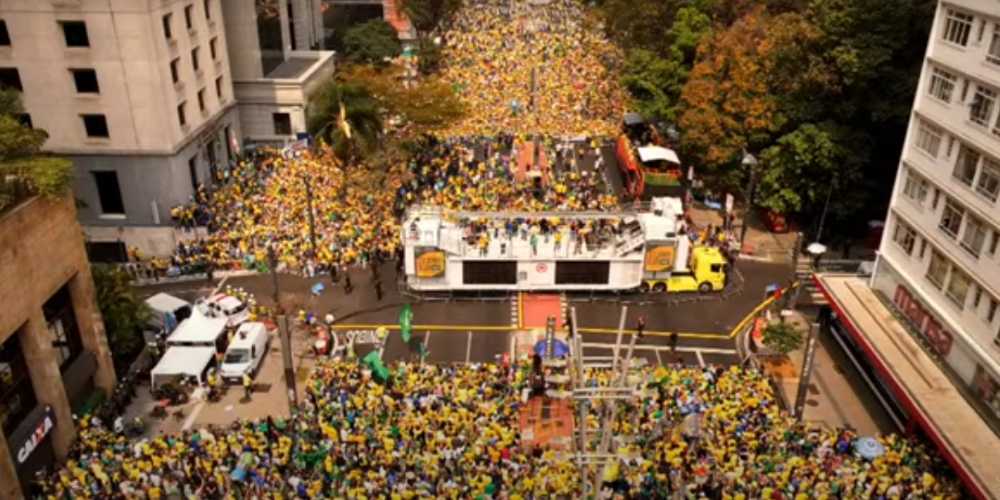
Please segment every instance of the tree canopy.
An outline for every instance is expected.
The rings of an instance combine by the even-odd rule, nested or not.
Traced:
[[[377,65],[384,65],[387,59],[398,57],[402,48],[396,32],[392,26],[382,19],[375,19],[351,27],[345,32],[343,40],[345,53],[348,59],[352,61]]]
[[[72,163],[67,160],[42,153],[41,149],[48,137],[44,130],[29,127],[22,123],[19,116],[23,111],[18,92],[7,89],[0,89],[0,175],[12,175],[27,180],[33,191],[45,196],[63,196],[72,181]],[[12,201],[5,193],[0,192],[0,208]]]

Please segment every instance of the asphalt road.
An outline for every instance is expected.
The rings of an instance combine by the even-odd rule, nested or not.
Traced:
[[[512,322],[512,296],[494,295],[481,298],[463,297],[445,301],[439,295],[432,300],[401,293],[395,287],[395,273],[393,264],[386,264],[380,272],[385,290],[381,301],[377,300],[368,271],[352,270],[353,291],[348,294],[343,288],[343,276],[338,284],[332,284],[328,276],[309,278],[287,275],[278,275],[280,302],[292,315],[301,308],[321,316],[332,312],[338,325],[397,325],[400,307],[406,303],[413,304],[415,335],[427,341],[430,361],[475,362],[492,361],[499,355],[510,350],[510,332],[516,329]],[[569,305],[576,308],[578,327],[585,329],[617,329],[622,302],[630,302],[626,327],[632,329],[640,315],[646,317],[648,332],[680,332],[677,352],[671,353],[664,337],[646,336],[642,344],[660,346],[655,349],[644,347],[636,353],[651,363],[674,361],[679,356],[686,364],[732,362],[734,345],[728,334],[764,297],[764,287],[788,275],[789,266],[742,260],[738,264],[745,279],[741,291],[723,300],[719,295],[675,294],[656,296],[632,294],[578,294],[569,297]],[[152,285],[139,288],[141,297],[159,292],[170,293],[191,301],[210,292],[217,283],[202,281]],[[273,306],[273,282],[270,274],[229,278],[224,285],[242,288],[254,294],[261,305]],[[613,335],[603,335],[590,332],[585,334],[585,354],[594,356],[609,355],[615,340]],[[409,349],[393,332],[383,353],[387,360],[409,356]],[[316,283],[324,283],[325,290],[317,296],[310,291]]]

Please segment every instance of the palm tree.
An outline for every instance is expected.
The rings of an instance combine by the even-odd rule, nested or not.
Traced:
[[[313,136],[330,144],[339,158],[346,160],[350,160],[372,150],[383,130],[383,121],[380,107],[376,98],[364,87],[354,83],[333,80],[312,97],[308,110],[308,129]]]

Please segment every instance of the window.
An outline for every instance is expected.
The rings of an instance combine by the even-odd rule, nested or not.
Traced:
[[[274,131],[275,135],[292,135],[290,116],[288,113],[273,113],[272,118],[273,116]]]
[[[932,204],[932,210],[936,210],[939,203],[941,193],[940,190],[935,187],[934,190],[934,196]]]
[[[975,290],[973,304],[973,309],[978,309],[981,302],[983,291],[979,285],[975,286]]]
[[[976,92],[970,105],[970,110],[969,119],[975,123],[986,126],[992,114],[996,97],[995,91],[981,85],[977,85]]]
[[[197,155],[190,157],[188,162],[189,172],[190,179],[193,192],[197,192],[199,182],[197,170]]]
[[[897,217],[896,222],[896,227],[893,236],[893,241],[897,243],[905,252],[907,255],[911,255],[913,249],[915,244],[916,234],[914,229]]]
[[[211,0],[204,0],[203,5],[204,3],[204,8],[205,16],[206,20],[211,20],[212,17],[211,12]]]
[[[952,174],[955,178],[969,186],[971,186],[976,173],[977,168],[980,158],[980,154],[976,151],[961,143],[959,149],[958,156],[955,168]]]
[[[215,83],[215,87],[218,99],[221,103],[224,99],[223,94],[223,77],[219,76],[221,77],[216,78]]]
[[[512,285],[517,283],[517,263],[512,261],[465,261],[463,264],[463,284],[503,284]]]
[[[0,68],[0,89],[12,89],[18,91],[23,91],[23,89],[18,70],[15,68]]]
[[[964,308],[967,298],[969,289],[972,283],[971,279],[967,274],[956,268],[952,268],[951,277],[945,295],[956,305],[960,308]]]
[[[941,221],[939,227],[946,233],[954,238],[957,236],[964,216],[964,209],[950,198],[946,202],[944,208]]]
[[[998,243],[1000,243],[1000,232],[993,230],[991,236],[991,240],[989,248],[989,252],[991,255],[995,255],[998,247]]]
[[[989,303],[988,312],[987,310],[986,321],[991,324],[995,318],[998,307],[1000,304],[998,304],[997,300],[991,297]]]
[[[974,216],[970,215],[967,219],[961,245],[965,249],[978,258],[988,234],[988,229],[985,223]]]
[[[85,22],[81,21],[63,21],[59,23],[61,25],[67,47],[89,47],[89,38]]]
[[[199,108],[202,112],[206,110],[205,97],[205,90],[203,87],[200,91],[199,89],[197,96],[198,100]]]
[[[935,67],[932,72],[930,87],[930,95],[949,103],[955,86],[956,76]]]
[[[95,70],[91,69],[71,69],[77,93],[99,93],[99,85]]]
[[[52,343],[60,368],[64,371],[83,350],[83,348],[68,286],[64,286],[43,305],[43,312]]]
[[[923,260],[926,254],[927,246],[927,240],[922,238],[919,256],[920,259]]]
[[[179,67],[180,59],[176,58],[171,61],[170,66],[170,70],[173,83],[178,83],[180,79],[179,72]]]
[[[940,289],[944,284],[948,269],[948,262],[945,257],[936,250],[932,249],[930,261],[926,277],[930,282]]]
[[[993,28],[993,33],[986,58],[988,62],[1000,65],[1000,24],[995,24]]]
[[[199,62],[199,48],[195,47],[191,52],[192,64],[194,71],[198,72],[200,67]]]
[[[928,185],[927,181],[918,175],[914,174],[912,170],[907,170],[906,180],[905,181],[903,190],[905,195],[921,205],[926,198],[928,190]]]
[[[186,102],[181,102],[177,107],[177,112],[179,123],[181,127],[185,127],[187,124],[185,109],[186,105]]]
[[[21,113],[15,116],[19,123],[23,126],[27,128],[33,128],[32,120],[30,114],[26,113]]]
[[[86,115],[81,115],[84,125],[87,137],[94,138],[109,138],[109,131],[105,115],[101,114],[84,114]]]
[[[937,156],[942,140],[943,131],[939,128],[921,120],[919,126],[917,133],[917,147],[935,157]]]
[[[27,364],[20,342],[21,332],[16,332],[0,345],[0,390],[0,422],[4,434],[9,436],[14,430],[37,405],[37,401]]]
[[[0,46],[10,46],[11,42],[7,28],[5,20],[0,19]]]
[[[193,12],[193,5],[187,5],[184,9],[185,24],[187,29],[190,30],[194,29],[192,16]]]
[[[944,39],[950,42],[963,46],[967,45],[973,21],[973,16],[950,9],[948,10],[944,35]]]
[[[173,39],[172,30],[172,14],[167,14],[163,16],[162,21],[163,29],[165,38],[169,41]]]
[[[107,214],[125,214],[124,207],[116,171],[92,171],[94,177],[98,192],[102,213]]]
[[[992,201],[996,201],[1000,192],[1000,164],[988,158],[984,158],[978,180],[976,184],[976,191]]]
[[[210,52],[211,59],[214,61],[218,59],[217,48],[217,37],[213,37],[209,42]]]
[[[610,264],[609,262],[591,262],[569,261],[561,261],[556,263],[555,274],[555,284],[608,284]]]

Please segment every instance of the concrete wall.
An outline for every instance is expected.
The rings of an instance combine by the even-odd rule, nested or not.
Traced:
[[[224,19],[225,31],[231,42],[229,46],[229,58],[232,76],[233,80],[257,79],[264,77],[263,72],[255,6],[255,0],[228,0],[222,4]]]
[[[3,306],[3,313],[0,317],[0,343],[19,333],[38,403],[52,405],[58,422],[52,434],[53,445],[58,457],[64,457],[75,435],[70,405],[42,311],[42,305],[63,286],[68,285],[84,349],[95,354],[98,366],[94,377],[96,386],[111,391],[115,385],[115,375],[103,323],[95,299],[92,280],[72,197],[56,201],[35,198],[0,216],[0,302]],[[0,449],[0,491],[5,493],[8,485],[17,483],[7,449]]]
[[[70,156],[75,166],[74,193],[85,205],[79,209],[80,222],[86,225],[113,226],[132,226],[171,225],[170,207],[191,201],[194,194],[188,164],[190,158],[195,157],[199,181],[207,184],[210,178],[210,168],[205,150],[206,146],[213,138],[216,142],[216,160],[219,167],[226,165],[226,139],[223,131],[228,125],[236,138],[242,137],[238,113],[234,104],[230,104],[228,111],[210,123],[203,124],[203,129],[175,154],[167,156],[144,155],[140,156],[82,155]],[[125,212],[124,216],[102,214],[96,183],[92,171],[117,171]]]

